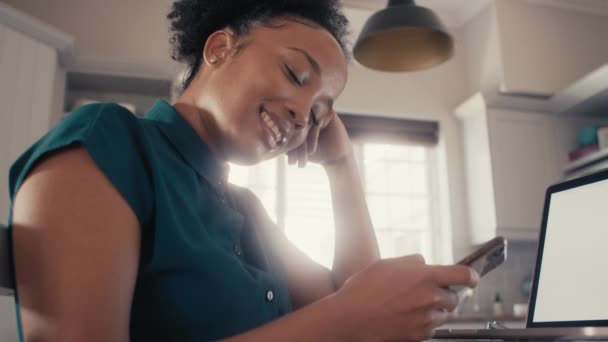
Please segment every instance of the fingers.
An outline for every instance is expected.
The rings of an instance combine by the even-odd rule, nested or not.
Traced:
[[[401,263],[404,262],[413,263],[418,264],[425,265],[426,263],[424,256],[420,254],[411,254],[413,255],[408,255],[400,257],[394,258],[395,262]]]
[[[422,310],[417,312],[412,316],[408,315],[409,322],[415,323],[411,327],[410,336],[406,339],[409,341],[422,341],[431,339],[434,334],[434,330],[445,323],[449,316],[448,312],[441,310]]]
[[[458,295],[454,292],[448,289],[439,288],[436,293],[435,299],[434,308],[443,312],[450,312],[456,309],[458,302]]]
[[[431,313],[432,320],[432,324],[433,328],[441,325],[445,323],[449,316],[449,312],[444,310],[433,310]]]
[[[420,309],[416,316],[420,317],[418,328],[415,335],[420,335],[414,340],[421,341],[431,339],[434,333],[434,329],[442,325],[448,320],[450,313],[456,308],[457,302],[457,297],[449,290],[440,289],[438,293],[438,298],[434,307]]]
[[[436,310],[444,312],[451,312],[455,310],[459,301],[458,294],[450,289],[437,286],[437,285],[428,282],[422,281],[418,283],[418,287],[410,289],[410,293],[415,293],[414,298],[410,304],[416,308],[429,311]]]
[[[476,287],[479,281],[479,276],[476,271],[469,267],[462,265],[450,265],[446,266],[440,265],[428,265],[424,272],[440,287],[457,286]],[[409,264],[426,265],[424,257],[419,254],[415,254],[391,259],[385,259],[385,262],[398,264],[402,265]]]
[[[409,255],[402,257],[404,260],[408,260],[413,262],[422,264],[426,264],[426,261],[423,255],[421,254],[411,254],[413,255]]]
[[[292,165],[296,163],[297,159],[297,150],[295,149],[293,150],[292,150],[287,153],[288,159],[288,165]]]
[[[321,130],[320,126],[316,125],[314,126],[313,126],[309,132],[308,139],[308,150],[311,155],[315,153],[317,149],[318,145],[318,141]]]
[[[479,281],[479,276],[476,271],[469,267],[461,265],[451,265],[447,266],[432,266],[432,278],[441,286],[445,286],[460,285],[470,287],[476,287]]]
[[[304,143],[299,147],[297,149],[298,167],[301,168],[305,167],[308,161],[308,153],[309,155],[308,148],[308,143]]]

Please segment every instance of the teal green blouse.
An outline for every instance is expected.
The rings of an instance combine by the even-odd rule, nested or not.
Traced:
[[[49,153],[74,145],[84,146],[95,162],[128,203],[140,222],[142,235],[139,268],[131,311],[130,332],[132,341],[208,341],[234,335],[259,326],[288,313],[291,308],[284,270],[279,260],[276,242],[277,234],[281,234],[266,214],[258,199],[248,190],[227,184],[224,169],[212,156],[208,147],[191,127],[171,105],[159,100],[141,119],[116,104],[95,104],[84,106],[66,116],[56,127],[38,141],[17,160],[10,170],[10,192],[11,200],[33,166]]]

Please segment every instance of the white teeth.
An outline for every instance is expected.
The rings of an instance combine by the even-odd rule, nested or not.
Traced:
[[[274,136],[275,142],[279,144],[283,142],[283,138],[282,134],[277,125],[267,112],[263,111],[261,114],[262,119],[263,119],[266,124],[271,130],[272,131]]]
[[[280,134],[280,133],[277,127],[276,126],[272,126],[271,128],[272,130],[275,134],[276,135]]]

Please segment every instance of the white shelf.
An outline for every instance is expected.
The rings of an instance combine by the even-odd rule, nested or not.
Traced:
[[[608,159],[608,148],[603,149],[585,156],[571,163],[563,169],[564,173],[570,173],[574,171],[577,171],[582,168],[588,166],[592,165],[604,159]]]
[[[575,116],[579,117],[583,116],[588,117],[606,118],[608,114],[608,64],[604,64],[584,77],[574,83],[563,91],[555,95],[551,100],[552,111],[562,116]]]

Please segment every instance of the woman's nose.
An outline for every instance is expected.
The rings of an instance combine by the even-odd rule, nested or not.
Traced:
[[[291,109],[290,108],[289,113],[291,118],[294,124],[295,129],[298,130],[302,129],[306,126],[308,118],[305,114],[299,114],[295,111]]]

